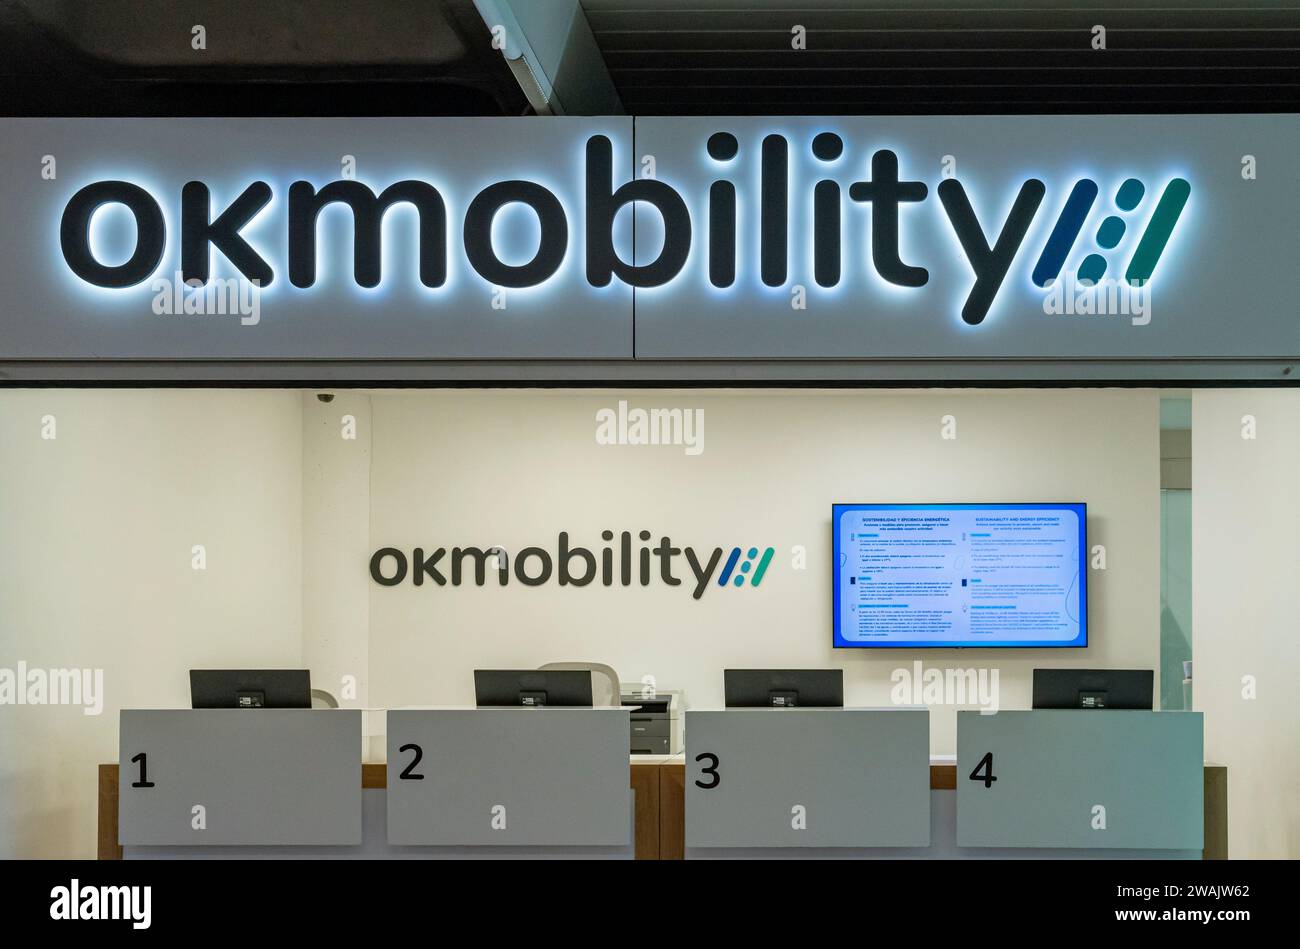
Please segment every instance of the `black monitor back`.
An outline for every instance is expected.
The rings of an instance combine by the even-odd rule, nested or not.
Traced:
[[[843,707],[843,673],[841,669],[792,670],[787,669],[724,670],[724,691],[726,708],[738,708]]]
[[[1153,670],[1089,670],[1067,669],[1033,669],[1033,709],[1084,709],[1153,710]]]
[[[480,707],[593,707],[592,672],[584,670],[474,670],[476,705]]]
[[[281,669],[265,670],[224,670],[190,669],[191,706],[196,709],[223,708],[262,708],[277,709],[311,707],[310,670]]]

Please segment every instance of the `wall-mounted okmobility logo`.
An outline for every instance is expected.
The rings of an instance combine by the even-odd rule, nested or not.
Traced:
[[[353,280],[368,289],[381,284],[383,218],[396,205],[411,205],[418,214],[418,278],[424,287],[436,290],[448,284],[451,234],[458,232],[467,266],[490,286],[521,289],[543,285],[557,274],[569,251],[571,227],[583,229],[574,239],[585,255],[585,282],[603,288],[615,280],[639,289],[665,286],[688,274],[704,273],[715,291],[737,286],[738,256],[751,246],[750,229],[738,229],[738,207],[757,220],[757,267],[745,267],[767,287],[782,287],[805,278],[790,274],[791,245],[811,246],[812,278],[822,288],[839,286],[843,267],[869,268],[884,283],[917,290],[931,282],[928,268],[902,258],[900,234],[931,189],[924,181],[900,177],[900,156],[887,147],[872,151],[864,180],[841,180],[828,176],[845,153],[845,139],[831,130],[819,133],[805,146],[777,133],[764,136],[758,151],[758,194],[736,184],[749,178],[736,135],[722,130],[709,136],[702,150],[716,173],[705,194],[681,193],[668,176],[616,182],[612,141],[604,135],[590,135],[585,144],[585,184],[574,221],[559,195],[537,182],[519,179],[496,181],[471,195],[443,193],[427,180],[392,181],[378,192],[359,180],[294,181],[287,187],[286,266],[289,284],[305,292],[317,282],[318,220],[329,205],[346,205],[352,216]],[[169,238],[161,197],[127,180],[101,180],[82,186],[65,202],[60,223],[60,245],[67,267],[82,281],[103,288],[127,289],[148,280],[162,264]],[[1036,177],[1023,181],[1005,220],[979,220],[963,180],[950,176],[933,189],[974,278],[959,314],[966,324],[984,322],[1047,195],[1049,186]],[[273,187],[264,180],[248,182],[234,200],[214,214],[209,184],[195,179],[184,184],[179,194],[179,272],[186,285],[205,285],[211,278],[214,249],[244,278],[266,288],[277,280],[277,269],[240,233],[273,201]],[[1047,288],[1066,264],[1099,192],[1099,184],[1090,178],[1063,182],[1055,192],[1068,195],[1032,270],[1033,284]],[[1192,191],[1187,179],[1173,178],[1157,185],[1162,191],[1125,271],[1125,280],[1138,285],[1151,279]],[[663,238],[653,259],[626,261],[620,256],[614,235],[616,216],[633,202],[659,217]],[[106,205],[123,205],[135,219],[135,241],[120,263],[104,263],[91,238],[92,219]],[[503,208],[523,205],[536,220],[538,239],[532,258],[522,262],[505,261],[494,240],[493,223]],[[814,182],[791,182],[791,147],[809,148],[816,168],[827,171]],[[1123,216],[1108,215],[1095,233],[1097,246],[1114,250],[1130,226]],[[1147,186],[1131,177],[1117,188],[1116,208],[1133,218]],[[791,202],[811,193],[811,234],[791,235]],[[1079,280],[1099,280],[1108,266],[1101,254],[1089,254],[1079,266]],[[694,243],[689,198],[708,240]],[[464,210],[457,229],[449,219],[448,199]],[[686,270],[695,243],[707,265]],[[870,213],[850,218],[845,209],[857,206]],[[858,177],[844,165],[839,178]]]
[[[553,581],[562,586],[584,587],[598,580],[603,586],[650,586],[656,577],[664,586],[681,586],[685,577],[693,598],[699,600],[712,583],[720,587],[759,587],[774,557],[773,547],[741,546],[697,549],[691,546],[676,547],[669,536],[661,536],[656,546],[648,546],[653,535],[644,529],[635,535],[627,530],[617,535],[608,529],[600,535],[605,544],[597,550],[571,545],[568,532],[559,532],[554,551],[538,546],[527,546],[512,554],[500,546],[472,547],[414,547],[409,552],[396,546],[377,549],[369,560],[369,573],[377,584],[392,587],[407,582],[415,586],[460,586],[471,570],[475,586],[489,585],[489,574],[495,575],[494,586],[508,586],[512,579],[526,587],[539,587]],[[690,575],[677,576],[678,556],[683,557]]]

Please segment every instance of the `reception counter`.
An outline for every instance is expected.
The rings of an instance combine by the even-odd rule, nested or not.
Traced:
[[[930,844],[931,823],[929,785],[929,712],[926,708],[784,709],[761,708],[686,712],[686,848],[691,856],[720,855],[741,848],[924,848]]]
[[[394,848],[411,846],[591,848],[630,852],[633,802],[627,779],[629,710],[625,708],[577,709],[573,708],[491,709],[396,710],[387,712],[387,843]]]
[[[125,858],[188,858],[299,857],[341,858],[537,857],[628,858],[634,857],[633,791],[628,782],[629,711],[624,708],[446,709],[388,711],[388,755],[382,789],[362,787],[360,710],[128,710],[120,715],[117,840]]]
[[[1146,853],[1161,857],[1199,856],[1204,847],[1203,716],[1196,712],[1042,710],[995,713],[958,712],[957,846],[964,848],[1028,851],[1034,856],[1070,850],[1096,851],[1107,857]]]
[[[1227,857],[1226,769],[1201,763],[1199,713],[1045,711],[959,714],[957,759],[929,757],[927,710],[896,709],[688,711],[686,753],[678,756],[627,756],[627,713],[622,710],[429,709],[389,712],[388,762],[362,764],[358,711],[123,711],[119,763],[99,766],[99,857],[557,857],[665,859],[708,857]]]
[[[1205,848],[1204,770],[1201,714],[1190,712],[1055,710],[958,713],[958,758],[953,776],[956,792],[931,790],[925,773],[929,757],[928,710],[895,707],[880,709],[740,709],[686,712],[685,799],[685,857],[1029,858],[1200,858]]]
[[[123,710],[119,718],[119,840],[132,847],[227,847],[358,846],[362,841],[360,769],[361,712],[355,709],[320,712],[304,709],[260,711],[211,709],[203,710]]]

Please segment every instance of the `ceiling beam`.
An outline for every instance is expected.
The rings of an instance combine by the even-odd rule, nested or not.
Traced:
[[[475,6],[491,33],[493,45],[501,52],[524,93],[536,112],[543,115],[619,115],[625,111],[579,0],[474,0]]]

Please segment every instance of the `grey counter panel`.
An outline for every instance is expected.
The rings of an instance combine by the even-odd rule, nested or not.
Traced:
[[[930,790],[932,836],[929,846],[913,848],[767,848],[733,849],[687,848],[687,859],[835,859],[888,860],[911,859],[1026,860],[1151,860],[1160,859],[1201,860],[1200,850],[1144,850],[1080,848],[959,848],[956,842],[957,820],[956,816],[957,796],[953,790]]]
[[[554,846],[550,847],[522,846],[473,847],[469,846],[392,846],[386,840],[387,810],[387,790],[379,788],[362,790],[363,839],[359,846],[306,847],[301,846],[283,847],[124,847],[124,859],[193,859],[197,860],[280,859],[453,860],[630,860],[635,857],[630,828],[628,841],[618,846]],[[632,799],[635,793],[629,789],[626,794]]]
[[[1203,714],[1191,712],[1040,710],[999,712],[993,716],[964,711],[958,713],[957,842],[960,847],[1067,848],[1113,848],[1135,850],[1200,850],[1203,845]],[[992,753],[994,782],[990,786],[969,777],[986,753]],[[1101,814],[1096,807],[1104,807],[1105,829],[1093,827]]]
[[[926,847],[930,844],[929,715],[926,709],[737,709],[686,712],[686,844],[687,848],[834,847]],[[718,784],[710,790],[699,786],[715,780],[704,771],[712,762],[700,755],[717,755]],[[795,806],[805,808],[806,828],[795,829]]]
[[[229,710],[124,710],[120,713],[119,750],[119,841],[124,845],[183,846],[246,845],[358,845],[361,841],[361,712],[356,710]],[[140,765],[130,759],[144,753],[150,787],[132,787],[140,778]],[[206,829],[195,829],[193,807],[201,805],[205,811]]]
[[[487,846],[626,846],[629,842],[631,814],[628,754],[629,717],[626,709],[453,709],[388,711],[387,716],[388,772],[388,842],[392,845]],[[423,774],[423,779],[401,778],[416,754],[402,746],[419,745],[422,759],[410,774]]]

